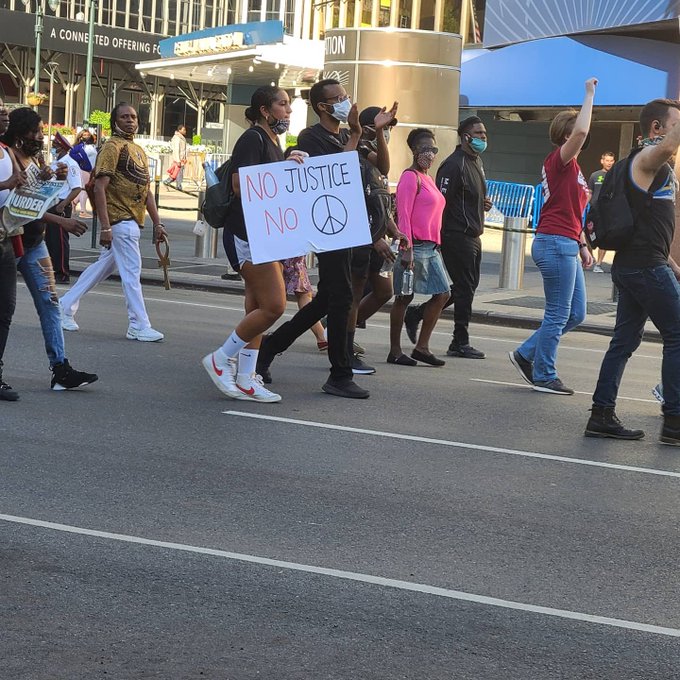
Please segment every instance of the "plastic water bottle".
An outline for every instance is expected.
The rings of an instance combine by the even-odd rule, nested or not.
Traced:
[[[409,296],[413,294],[414,290],[414,274],[412,269],[406,269],[403,273],[402,279],[402,283],[401,296]]]
[[[379,273],[382,276],[387,278],[392,271],[394,267],[394,262],[386,259],[383,264]],[[393,239],[390,248],[395,258],[398,257],[399,251],[399,239]]]
[[[206,186],[209,187],[219,184],[219,180],[215,172],[212,167],[208,162],[204,162],[203,165],[206,182]]]

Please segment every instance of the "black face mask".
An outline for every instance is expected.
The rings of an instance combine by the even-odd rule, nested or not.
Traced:
[[[43,142],[33,139],[20,139],[20,147],[23,152],[28,156],[33,157],[38,155],[43,149]]]

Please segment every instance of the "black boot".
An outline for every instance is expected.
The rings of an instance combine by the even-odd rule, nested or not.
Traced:
[[[271,334],[265,334],[262,338],[256,366],[256,373],[262,377],[264,384],[272,384],[272,378],[270,368],[275,356],[269,352],[267,346],[268,339]]]
[[[675,446],[680,446],[680,415],[664,415],[664,423],[659,441],[664,444]]]
[[[586,426],[584,436],[591,437],[610,438],[626,440],[638,440],[644,437],[644,431],[626,429],[616,415],[614,407],[609,407],[593,405],[591,411],[591,415]],[[677,434],[680,437],[680,429]],[[680,445],[680,438],[678,441]]]

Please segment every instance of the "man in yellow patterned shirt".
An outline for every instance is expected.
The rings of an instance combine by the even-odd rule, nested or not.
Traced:
[[[118,269],[126,302],[129,322],[126,337],[131,340],[153,342],[163,340],[163,334],[152,328],[145,307],[140,279],[142,262],[139,246],[140,231],[143,227],[147,211],[153,223],[154,239],[163,239],[166,233],[159,216],[153,194],[149,189],[150,182],[147,157],[143,149],[133,142],[138,126],[137,112],[129,104],[119,103],[111,113],[111,138],[105,142],[97,157],[95,171],[95,207],[101,224],[100,237],[101,253],[99,259],[83,272],[76,283],[61,300],[64,330],[76,331],[80,329],[74,319],[82,296]]]

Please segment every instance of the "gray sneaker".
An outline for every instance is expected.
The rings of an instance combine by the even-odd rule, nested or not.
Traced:
[[[651,391],[653,395],[662,406],[665,402],[663,394],[663,385],[659,382]]]
[[[559,378],[549,381],[537,381],[533,383],[533,388],[535,391],[561,395],[573,395],[575,391],[563,384]]]

